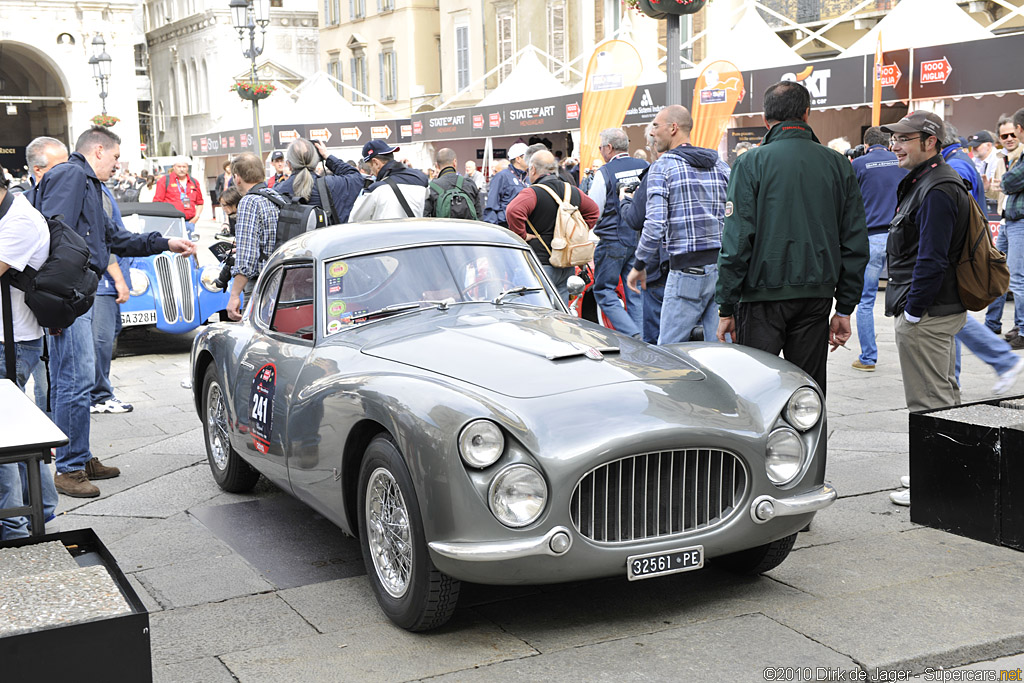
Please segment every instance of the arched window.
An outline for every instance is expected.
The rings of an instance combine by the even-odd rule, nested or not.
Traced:
[[[182,86],[182,90],[180,98],[179,111],[182,114],[190,114],[192,97],[187,64],[181,63],[179,69]]]
[[[161,133],[165,132],[166,128],[165,109],[164,102],[160,100],[157,106],[157,130]],[[156,152],[154,149],[154,155]]]
[[[189,64],[190,86],[190,113],[195,114],[200,112],[200,99],[198,70],[196,60],[192,59]]]
[[[199,83],[200,103],[200,113],[208,113],[210,110],[210,95],[208,69],[205,57],[200,64],[200,79]]]

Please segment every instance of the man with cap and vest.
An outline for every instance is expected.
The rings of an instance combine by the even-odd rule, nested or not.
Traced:
[[[487,195],[487,201],[484,210],[483,221],[509,228],[506,216],[506,208],[511,200],[524,188],[530,184],[527,174],[527,160],[526,156],[529,148],[525,143],[517,142],[510,147],[507,154],[509,166],[505,169],[495,174],[491,179]]]
[[[943,119],[930,112],[916,110],[896,123],[883,126],[882,130],[893,135],[892,147],[901,167],[909,171],[898,187],[896,215],[891,224],[887,246],[889,280],[886,290],[886,316],[895,316],[895,334],[908,410],[918,411],[960,404],[960,394],[955,375],[955,336],[965,324],[967,315],[958,291],[956,265],[967,235],[971,211],[970,199],[959,174],[944,161],[941,148],[944,131]],[[893,502],[900,505],[910,505],[910,492],[908,488],[890,495]]]
[[[203,208],[203,193],[197,181],[189,175],[189,160],[185,157],[179,157],[173,165],[171,170],[161,179],[157,181],[153,201],[171,204],[184,213],[186,222],[193,224],[198,221]]]
[[[588,194],[599,208],[600,216],[593,231],[600,239],[595,249],[594,262],[595,266],[593,290],[595,299],[605,317],[618,332],[635,337],[641,336],[643,325],[643,300],[640,292],[624,286],[626,305],[625,310],[617,294],[617,290],[620,280],[625,283],[631,269],[639,234],[622,223],[619,211],[620,186],[638,183],[640,174],[648,167],[647,161],[629,156],[629,138],[621,128],[609,128],[600,133],[598,150],[605,163],[594,175]]]
[[[374,139],[364,145],[362,158],[369,166],[377,180],[363,190],[363,194],[357,198],[348,222],[413,217],[422,217],[427,193],[428,179],[422,172],[409,168],[394,159],[394,154],[401,148],[392,146],[382,139]]]
[[[284,153],[279,150],[275,150],[271,155],[270,160],[275,172],[273,176],[266,181],[267,187],[272,188],[278,183],[282,182],[290,176],[290,169],[286,161]]]

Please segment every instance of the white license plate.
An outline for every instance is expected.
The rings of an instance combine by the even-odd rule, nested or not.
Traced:
[[[151,324],[156,324],[157,320],[156,310],[145,311],[121,312],[121,322],[122,326],[127,326]]]
[[[701,569],[704,564],[703,546],[693,546],[671,551],[632,556],[627,558],[627,578],[631,581],[687,571]]]

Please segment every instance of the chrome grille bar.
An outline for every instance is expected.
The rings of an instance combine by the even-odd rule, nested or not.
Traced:
[[[181,310],[183,319],[187,322],[191,323],[195,317],[195,308],[196,302],[193,292],[193,283],[191,275],[190,261],[189,257],[176,254],[174,258],[180,287],[181,299]]]
[[[165,320],[169,323],[175,323],[178,319],[178,312],[172,273],[169,257],[165,254],[160,254],[154,259],[156,276],[163,308]]]
[[[687,533],[715,526],[729,517],[746,493],[748,478],[742,461],[735,455],[722,450],[705,448],[646,453],[625,457],[593,469],[577,483],[570,501],[569,510],[573,525],[581,535],[598,542],[627,542]]]

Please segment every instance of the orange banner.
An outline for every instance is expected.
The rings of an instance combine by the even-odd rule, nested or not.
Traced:
[[[633,96],[642,70],[642,61],[636,49],[630,43],[619,40],[607,40],[596,47],[588,66],[582,103],[580,160],[582,169],[589,168],[595,159],[601,158],[598,150],[600,132],[609,128],[620,127]]]
[[[737,105],[745,97],[745,87],[742,73],[737,67],[728,61],[718,60],[707,65],[698,77],[694,91],[691,113],[694,120],[694,127],[691,136],[691,145],[712,149],[717,149],[730,119]]]
[[[872,126],[880,126],[882,86],[882,73],[884,60],[881,31],[879,29],[877,40],[874,63],[874,72],[872,98]]]

